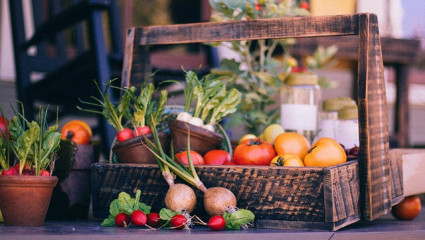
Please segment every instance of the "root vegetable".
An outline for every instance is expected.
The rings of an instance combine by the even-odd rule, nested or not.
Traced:
[[[220,215],[215,215],[211,217],[208,222],[208,226],[213,230],[218,231],[220,231],[224,229],[226,225],[226,222],[224,218]]]
[[[187,225],[187,219],[184,215],[180,214],[176,214],[178,215],[174,215],[171,219],[171,225],[172,225],[174,229],[180,230],[186,227]]]
[[[196,197],[195,193],[192,188],[184,184],[175,184],[170,186],[169,190],[167,192],[165,199],[165,203],[167,208],[175,212],[188,212],[188,213],[192,212],[195,207],[196,203]]]
[[[129,216],[124,213],[120,213],[116,215],[115,220],[115,224],[120,227],[127,227],[130,222]]]
[[[192,117],[192,115],[190,113],[186,112],[180,112],[177,116],[177,118],[176,119],[181,121],[188,122],[189,122]]]
[[[203,127],[204,125],[202,119],[197,117],[192,117],[188,122],[188,123],[199,127]]]
[[[160,215],[158,213],[152,212],[148,214],[147,219],[148,217],[147,224],[152,227],[156,227],[160,224],[161,220]]]
[[[147,222],[147,217],[145,213],[139,210],[135,210],[131,215],[131,221],[134,225],[139,226],[145,226]]]
[[[225,188],[221,187],[211,187],[213,188],[208,188],[204,193],[204,206],[207,213],[212,216],[215,215],[222,215],[226,212],[232,212],[236,210],[236,207],[237,203],[235,195],[229,190]]]
[[[215,132],[214,128],[212,124],[207,124],[203,126],[203,128],[210,131]]]

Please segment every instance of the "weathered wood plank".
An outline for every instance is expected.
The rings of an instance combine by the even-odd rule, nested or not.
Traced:
[[[256,219],[302,222],[308,222],[327,227],[332,226],[325,223],[326,202],[324,201],[325,171],[332,172],[336,175],[347,175],[342,181],[328,186],[340,188],[340,184],[355,185],[359,186],[358,171],[358,161],[351,161],[344,164],[336,166],[324,171],[324,168],[311,168],[254,166],[198,166],[197,170],[200,178],[207,187],[221,186],[227,188],[233,192],[238,200],[238,207],[249,209],[256,215]],[[162,177],[158,168],[155,164],[148,165],[134,164],[99,164],[92,164],[92,176],[93,188],[92,192],[94,216],[98,218],[106,217],[110,202],[117,197],[119,192],[124,191],[131,193],[138,189],[142,191],[141,201],[153,207],[153,211],[159,211],[164,205],[164,199],[168,186]],[[351,198],[349,194],[341,193],[342,189],[328,190],[333,193],[340,192],[347,206],[357,205],[358,198]],[[194,215],[205,216],[203,201],[198,201]],[[347,214],[346,218],[350,218],[353,223],[352,212],[344,210]],[[330,223],[340,222],[339,218],[331,218]],[[196,191],[198,199],[202,199],[203,195],[200,191]],[[356,171],[351,174],[351,170]]]
[[[363,212],[363,217],[368,220],[372,220],[389,212],[391,205],[391,181],[389,157],[389,141],[387,111],[382,55],[381,51],[378,24],[376,15],[360,15],[359,28],[359,37],[358,86],[359,92],[358,96],[360,140],[360,155],[359,159],[361,187],[361,201]]]
[[[360,206],[359,202],[360,192],[359,177],[358,162],[354,164],[347,164],[326,168],[324,168],[324,190],[325,212],[325,222],[337,222],[360,213]]]
[[[304,17],[278,18],[274,19],[261,19],[246,21],[218,22],[187,24],[179,24],[163,26],[153,26],[136,29],[141,32],[140,45],[178,44],[187,43],[204,42],[227,41],[280,38],[295,37],[302,37],[342,35],[353,35],[358,34],[358,15],[340,15],[338,16]]]

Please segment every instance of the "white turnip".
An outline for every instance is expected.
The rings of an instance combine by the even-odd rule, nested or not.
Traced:
[[[186,112],[181,112],[178,114],[176,119],[181,121],[188,122],[191,120],[192,116],[190,113]]]
[[[236,211],[237,201],[235,195],[231,191],[226,188],[220,187],[213,187],[208,189],[204,193],[204,206],[207,213],[212,216],[217,215],[222,215],[226,212],[232,212]]]
[[[196,203],[196,197],[195,193],[192,188],[184,184],[172,184],[174,185],[170,185],[170,187],[166,194],[165,201],[166,207],[174,212],[179,212],[181,213],[186,212],[191,213],[195,207]]]

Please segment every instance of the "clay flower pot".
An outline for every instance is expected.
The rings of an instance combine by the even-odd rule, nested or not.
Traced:
[[[173,144],[173,148],[175,153],[182,151],[187,150],[188,127],[190,131],[190,146],[191,150],[195,151],[202,155],[203,155],[209,151],[215,149],[223,142],[224,138],[223,136],[215,132],[210,131],[200,127],[192,125],[188,123],[178,120],[170,120],[168,123],[171,133]]]
[[[51,198],[53,189],[57,185],[58,179],[56,176],[38,176],[15,175],[11,176],[0,176],[0,209],[3,215],[5,225],[12,226],[42,226],[44,222]]]
[[[155,156],[153,155],[144,143],[145,141],[143,136],[138,136],[118,143],[113,146],[112,151],[116,154],[118,158],[121,163],[149,164],[156,164]],[[159,132],[158,135],[163,149],[166,149],[167,142],[168,138],[168,134],[164,132]],[[152,134],[147,138],[154,142]]]

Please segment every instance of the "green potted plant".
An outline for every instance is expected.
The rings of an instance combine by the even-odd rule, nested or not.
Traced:
[[[199,79],[196,73],[192,71],[185,71],[185,75],[186,85],[181,87],[184,89],[185,101],[184,110],[177,115],[176,119],[173,119],[168,122],[172,138],[174,151],[177,152],[187,150],[187,144],[188,132],[190,132],[190,141],[191,149],[202,155],[209,151],[218,147],[223,141],[226,135],[224,131],[218,123],[225,117],[232,113],[236,112],[241,100],[241,93],[235,88],[227,88],[222,76],[218,76],[213,74],[209,74]],[[221,134],[217,131],[221,129]]]
[[[108,92],[108,88],[112,87],[116,88],[112,84],[114,79],[107,84],[106,88],[103,93],[97,85],[102,99],[91,97],[95,102],[81,102],[93,107],[93,109],[85,109],[78,107],[80,110],[97,113],[103,115],[110,124],[114,127],[117,132],[109,161],[114,162],[148,164],[156,163],[153,155],[145,146],[143,137],[144,135],[153,140],[150,128],[148,127],[148,123],[152,121],[156,122],[160,130],[160,134],[161,141],[165,147],[167,138],[167,134],[161,126],[165,117],[164,112],[167,101],[168,91],[162,90],[159,94],[159,98],[155,100],[154,96],[157,92],[153,84],[146,81],[138,88],[132,86],[128,88],[117,88],[123,93],[120,101],[116,104],[111,101]],[[115,155],[119,159],[115,160]]]
[[[55,124],[49,127],[47,124],[47,109],[40,108],[39,112],[38,121],[28,121],[23,114],[24,110],[22,106],[22,112],[15,115],[9,122],[4,118],[4,113],[0,116],[5,123],[5,130],[1,129],[0,148],[0,163],[2,170],[0,177],[0,209],[3,215],[5,224],[11,226],[39,226],[43,225],[53,190],[58,181],[57,177],[52,175],[55,157],[55,155],[59,148],[61,134],[58,130],[58,126],[57,119]],[[12,164],[11,159],[15,159],[16,164]]]

